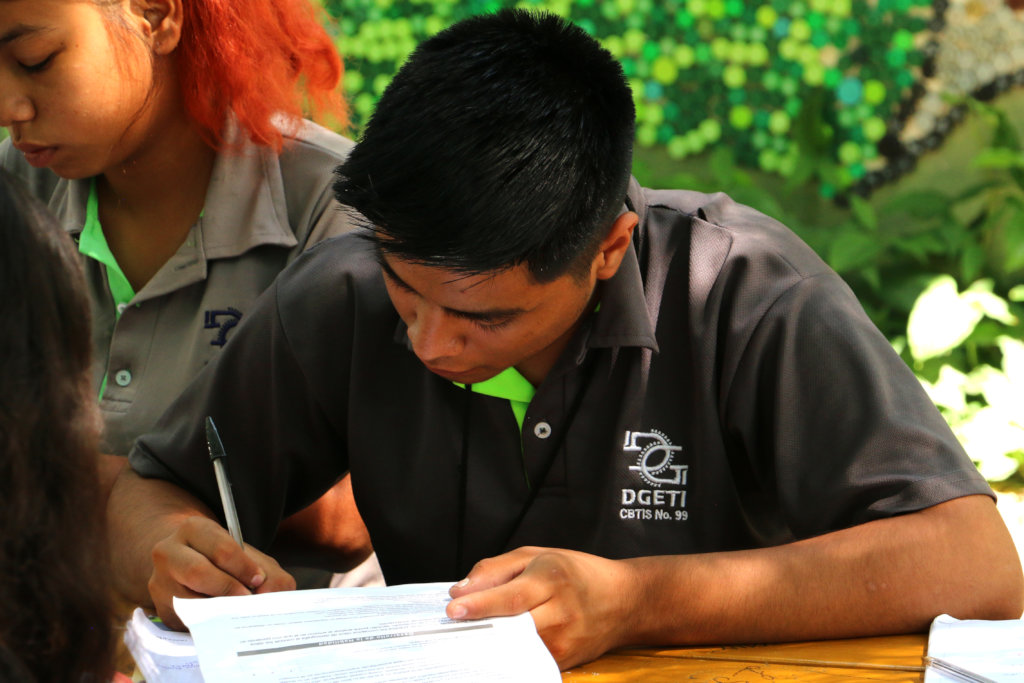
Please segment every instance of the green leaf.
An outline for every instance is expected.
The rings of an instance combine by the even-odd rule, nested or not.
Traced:
[[[1024,415],[1024,341],[1008,336],[1003,336],[997,340],[1002,356],[1003,371],[1014,389],[1015,396],[1013,400],[1020,409],[1022,418]]]
[[[975,198],[985,193],[989,190],[1007,185],[1004,180],[986,180],[969,187],[953,197],[952,202],[957,203]]]
[[[930,254],[942,253],[946,251],[945,241],[940,236],[935,233],[930,232],[895,240],[892,245],[892,248],[900,252],[911,255],[919,262],[924,262]]]
[[[864,268],[860,272],[860,274],[872,289],[877,292],[882,290],[882,285],[880,271],[876,266],[869,266]]]
[[[878,227],[878,218],[872,206],[864,199],[856,195],[851,195],[850,200],[850,208],[858,224],[871,231],[876,231]]]
[[[966,246],[961,254],[960,263],[960,267],[962,275],[965,280],[972,280],[980,274],[986,258],[984,249],[975,242]]]
[[[1003,375],[1002,371],[988,364],[976,365],[967,375],[965,383],[963,387],[965,394],[975,396],[982,396],[986,387],[998,382]]]
[[[834,270],[840,273],[852,271],[866,266],[875,262],[883,247],[881,241],[875,237],[854,228],[848,227],[841,232],[830,246],[827,260]]]
[[[898,195],[884,205],[882,213],[886,215],[899,214],[905,214],[915,218],[924,219],[943,217],[949,215],[949,206],[955,200],[941,191],[922,191],[906,192]]]
[[[1017,285],[1010,290],[1008,294],[1008,299],[1015,302],[1024,302],[1024,285]]]
[[[999,240],[1003,257],[1003,266],[1006,273],[1014,273],[1024,269],[1024,204],[1018,197],[1007,197],[1006,209],[1010,214],[1002,225],[1002,233]]]
[[[938,406],[954,412],[966,411],[967,406],[965,394],[965,387],[968,381],[967,375],[949,365],[943,365],[940,370],[938,380],[932,384],[923,379],[921,382],[932,401]]]
[[[900,335],[890,340],[890,344],[898,355],[902,355],[907,346],[906,336]]]
[[[974,283],[961,295],[960,299],[984,315],[999,321],[1009,326],[1015,326],[1019,320],[1010,312],[1008,302],[992,292],[994,285],[993,281],[985,278]]]
[[[907,329],[908,344],[913,358],[918,362],[946,354],[966,340],[983,316],[980,310],[961,299],[958,293],[956,281],[950,275],[940,275],[935,277],[917,299],[910,313]]]
[[[977,168],[1003,170],[1015,168],[1024,168],[1024,153],[1018,150],[1006,148],[999,148],[994,147],[984,149],[975,154],[971,161],[971,165]]]
[[[976,462],[982,475],[989,481],[1002,481],[1018,471],[1019,462],[1009,454],[1024,450],[1024,431],[1010,423],[1002,412],[994,408],[984,406],[968,420],[953,427],[953,431],[961,441],[972,460]]]

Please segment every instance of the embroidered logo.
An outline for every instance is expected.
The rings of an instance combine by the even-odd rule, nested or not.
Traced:
[[[619,515],[621,519],[683,521],[688,519],[688,512],[686,508],[688,465],[678,462],[682,455],[682,446],[673,445],[666,434],[658,430],[644,431],[626,431],[622,448],[624,453],[630,455],[634,463],[628,466],[628,470],[637,473],[639,488],[622,488]]]
[[[637,464],[629,467],[629,469],[640,473],[641,477],[653,486],[659,487],[663,484],[685,484],[684,478],[687,467],[683,465],[674,465],[674,454],[682,450],[681,446],[672,445],[667,436],[655,429],[650,432],[633,432],[627,431],[623,448],[624,452],[638,452]]]
[[[226,342],[226,338],[229,331],[237,326],[242,316],[241,311],[229,306],[226,310],[206,310],[204,316],[204,329],[215,329],[219,330],[210,345],[223,346]]]

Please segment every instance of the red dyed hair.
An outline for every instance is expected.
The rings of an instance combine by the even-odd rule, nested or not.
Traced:
[[[224,127],[229,111],[253,142],[280,150],[284,140],[279,126],[284,119],[286,129],[297,126],[307,107],[315,114],[332,116],[335,127],[344,127],[348,124],[347,110],[338,90],[343,72],[341,59],[309,0],[183,0],[183,27],[178,53],[180,77],[186,108],[212,146],[220,150],[227,146]]]

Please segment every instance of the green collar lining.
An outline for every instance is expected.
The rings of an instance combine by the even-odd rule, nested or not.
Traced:
[[[90,190],[86,210],[86,220],[79,238],[79,251],[86,256],[92,258],[105,266],[109,286],[117,312],[118,318],[124,306],[128,304],[135,295],[135,291],[122,271],[110,249],[98,217],[98,198],[95,179],[90,183]]]
[[[489,379],[471,386],[472,392],[508,400],[521,433],[526,412],[530,402],[535,395],[536,391],[532,384],[513,367],[509,367],[497,375]],[[455,382],[457,386],[465,388],[465,385]]]

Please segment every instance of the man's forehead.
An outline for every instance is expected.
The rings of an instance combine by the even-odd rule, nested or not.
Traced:
[[[467,274],[444,268],[401,259],[393,255],[382,255],[379,260],[385,275],[402,288],[433,301],[455,315],[472,318],[493,319],[514,317],[535,309],[543,299],[543,294],[529,276],[524,266],[479,274]]]
[[[408,278],[434,286],[442,286],[460,292],[468,292],[482,287],[493,290],[504,290],[510,287],[521,288],[536,284],[531,276],[526,265],[509,266],[480,273],[465,272],[438,265],[403,258],[383,250],[378,250],[378,259],[387,273],[400,279]]]

